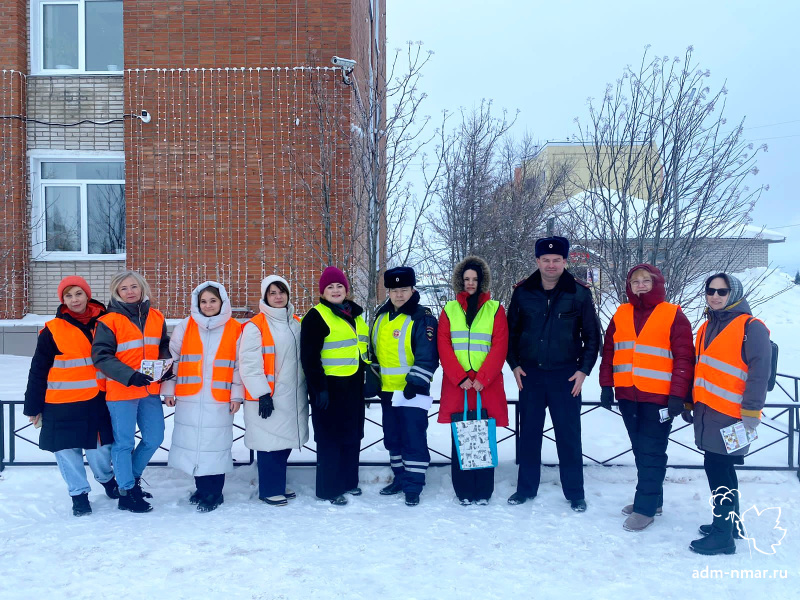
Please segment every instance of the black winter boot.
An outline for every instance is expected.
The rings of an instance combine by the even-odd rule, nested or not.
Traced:
[[[733,516],[733,521],[732,534],[734,539],[745,539],[745,530],[744,525],[739,516],[739,495],[738,492],[735,496],[734,507],[735,516]],[[712,524],[702,525],[699,528],[700,535],[707,536],[712,533],[713,523]]]
[[[402,481],[396,477],[393,482],[381,489],[379,493],[385,496],[390,495],[394,495],[402,492]]]
[[[197,506],[197,511],[202,512],[210,512],[216,509],[224,502],[224,498],[222,494],[210,494],[201,498]]]
[[[135,478],[135,483],[134,488],[138,488],[138,490],[142,498],[150,499],[153,498],[152,494],[144,490],[141,485],[141,477]]]
[[[114,476],[109,481],[105,482],[101,482],[101,484],[104,488],[106,495],[111,499],[118,499],[120,496],[117,482]]]
[[[141,490],[135,487],[128,490],[119,490],[120,496],[118,502],[118,509],[125,510],[136,513],[145,513],[151,511],[152,507],[149,503],[145,501],[141,494]]]
[[[72,496],[73,511],[73,515],[78,517],[93,513],[89,502],[87,493],[83,493],[76,496]]]
[[[197,505],[201,502],[202,495],[199,490],[195,490],[190,496],[189,499],[189,503],[193,505]]]
[[[420,494],[411,492],[405,493],[405,504],[408,506],[415,506],[419,504],[420,500]]]

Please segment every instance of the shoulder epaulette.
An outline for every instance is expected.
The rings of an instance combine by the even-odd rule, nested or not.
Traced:
[[[525,279],[521,280],[513,285],[514,290],[515,289],[523,284],[527,279],[526,277]]]
[[[574,277],[575,282],[579,285],[583,286],[584,288],[591,289],[591,284],[583,280],[576,277]]]

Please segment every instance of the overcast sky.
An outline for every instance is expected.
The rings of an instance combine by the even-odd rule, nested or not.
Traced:
[[[435,53],[426,70],[422,86],[429,96],[425,113],[434,115],[445,109],[471,108],[485,98],[493,99],[497,108],[521,111],[514,132],[520,134],[526,129],[541,141],[561,140],[576,132],[575,117],[586,118],[588,97],[602,98],[606,83],[615,82],[627,64],[639,64],[646,44],[650,44],[653,55],[683,56],[688,45],[693,45],[696,64],[711,71],[710,85],[712,92],[725,83],[729,91],[726,112],[728,123],[735,123],[745,116],[745,135],[753,142],[768,144],[768,152],[757,159],[760,172],[749,185],[769,184],[753,215],[753,224],[774,229],[787,236],[786,244],[772,244],[769,259],[791,273],[800,268],[800,205],[796,192],[800,169],[800,30],[800,1],[767,1],[760,3],[725,0],[683,0],[654,4],[626,0],[537,2],[532,0],[387,0],[387,35],[389,52],[409,41],[421,41]]]

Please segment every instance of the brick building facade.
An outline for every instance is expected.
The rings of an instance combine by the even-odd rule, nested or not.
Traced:
[[[379,0],[246,1],[213,2],[126,0],[121,8],[125,61],[101,55],[91,67],[89,22],[92,0],[74,0],[76,15],[86,15],[86,32],[79,20],[78,30],[88,44],[77,54],[79,69],[68,63],[68,51],[52,44],[45,11],[42,28],[37,11],[50,10],[39,0],[4,2],[0,12],[0,114],[14,118],[0,120],[0,195],[5,209],[0,215],[0,318],[18,318],[27,313],[51,313],[57,304],[54,290],[62,276],[77,273],[88,279],[98,299],[108,301],[107,280],[124,266],[141,271],[153,287],[153,304],[173,318],[187,314],[190,289],[209,278],[227,286],[234,307],[256,309],[261,277],[275,271],[288,279],[300,309],[309,307],[319,272],[329,260],[319,250],[324,224],[315,198],[323,192],[330,201],[334,263],[346,249],[335,241],[348,235],[351,189],[348,139],[353,90],[342,82],[342,70],[329,68],[333,55],[356,59],[358,77],[365,80],[371,68],[383,68],[385,36],[385,5]],[[124,214],[124,231],[94,234],[101,204],[109,221]],[[332,162],[324,178],[318,171],[322,152],[328,152]],[[324,133],[316,116],[322,103],[331,125]],[[75,231],[52,223],[74,213]],[[54,216],[50,197],[57,198],[63,211]],[[50,123],[71,124],[87,119],[94,122],[67,127]],[[152,116],[149,122],[135,117],[145,110]]]

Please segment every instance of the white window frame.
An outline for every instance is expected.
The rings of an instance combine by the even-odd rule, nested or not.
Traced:
[[[32,257],[33,261],[125,261],[127,252],[116,254],[88,254],[88,207],[86,189],[87,184],[126,184],[126,180],[95,180],[83,179],[69,180],[55,179],[43,181],[41,177],[41,166],[43,162],[124,162],[124,152],[96,151],[84,151],[80,152],[44,150],[33,150],[29,152],[31,180],[31,221],[30,225]],[[45,187],[60,187],[81,187],[81,251],[46,251]]]
[[[31,39],[30,54],[32,75],[47,75],[51,76],[66,75],[124,75],[124,65],[120,65],[120,71],[85,71],[85,3],[99,0],[31,0],[30,9],[30,31]],[[44,46],[43,42],[44,20],[44,12],[43,7],[47,5],[78,5],[78,69],[47,69],[43,68],[44,60]]]

